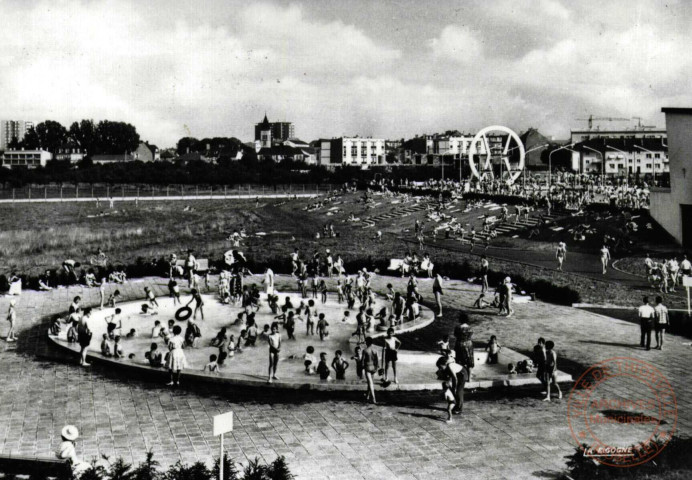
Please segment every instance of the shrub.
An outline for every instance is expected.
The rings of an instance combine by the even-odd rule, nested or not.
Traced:
[[[239,480],[237,468],[230,457],[224,454],[223,479],[221,480]],[[212,473],[211,478],[214,479],[219,479],[219,468],[220,460],[216,459],[213,467],[211,473]]]
[[[189,466],[185,465],[178,461],[175,465],[171,466],[163,476],[163,480],[212,480],[211,472],[203,462],[197,462]]]
[[[159,470],[160,465],[159,462],[153,459],[153,452],[148,451],[146,455],[146,459],[136,467],[134,471],[132,476],[133,480],[157,480],[161,479],[161,474]]]

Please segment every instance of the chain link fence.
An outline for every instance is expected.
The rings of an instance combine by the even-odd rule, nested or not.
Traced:
[[[99,184],[89,185],[75,185],[50,185],[26,186],[18,188],[0,188],[0,200],[9,201],[15,200],[20,201],[54,201],[59,200],[68,201],[73,200],[139,198],[143,199],[150,198],[164,199],[170,198],[215,199],[264,196],[323,195],[335,190],[338,186],[327,184],[245,185],[214,186],[206,185],[106,185]]]

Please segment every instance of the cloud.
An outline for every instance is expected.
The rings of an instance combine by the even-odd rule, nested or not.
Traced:
[[[482,53],[482,46],[476,36],[468,27],[452,25],[448,25],[442,31],[439,37],[431,40],[430,44],[432,51],[433,58],[438,59],[451,59],[463,64],[471,64],[478,60]]]
[[[0,31],[0,62],[13,66],[0,79],[0,88],[9,94],[2,107],[4,117],[40,120],[54,118],[66,124],[81,118],[125,120],[136,125],[142,137],[168,146],[183,135],[232,135],[249,137],[253,123],[264,109],[278,111],[283,103],[286,116],[292,116],[293,110],[287,99],[308,104],[321,93],[307,85],[338,85],[349,81],[351,76],[385,68],[402,56],[399,50],[377,43],[355,26],[338,21],[320,22],[305,19],[302,7],[253,4],[240,9],[233,22],[212,24],[209,20],[182,17],[170,23],[159,23],[144,10],[121,2],[43,2],[33,4],[33,8],[7,8],[6,24],[29,26],[19,36],[12,28]]]
[[[449,129],[474,130],[498,122],[520,130],[534,125],[549,135],[565,137],[576,118],[589,113],[617,116],[645,116],[649,125],[661,121],[660,107],[692,105],[692,60],[687,51],[692,39],[689,27],[692,7],[683,1],[666,6],[646,1],[572,2],[553,0],[526,2],[499,0],[436,8],[407,3],[406,21],[396,22],[389,4],[376,8],[364,0],[329,6],[307,0],[294,4],[242,2],[238,0],[198,2],[109,0],[105,2],[0,0],[4,24],[22,27],[0,29],[0,88],[4,92],[0,117],[33,120],[56,119],[66,125],[82,118],[122,120],[136,125],[142,137],[166,147],[184,135],[204,136],[231,135],[250,141],[254,125],[267,110],[270,119],[294,121],[297,134],[306,140],[344,134],[400,137]]]

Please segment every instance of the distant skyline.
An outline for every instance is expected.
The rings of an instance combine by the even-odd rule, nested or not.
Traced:
[[[665,128],[661,107],[692,107],[692,30],[692,2],[616,1],[446,1],[426,2],[402,1],[332,0],[291,2],[201,1],[52,1],[0,0],[5,28],[0,31],[1,118],[40,121],[52,118],[68,126],[74,121],[87,118],[124,121],[135,125],[141,137],[163,148],[173,146],[180,137],[235,136],[246,142],[254,139],[254,127],[266,113],[270,121],[291,121],[300,139],[354,135],[399,138],[454,129],[471,132],[495,123],[522,131],[533,126],[549,137],[568,138],[570,128],[586,127],[586,122],[575,120],[590,116],[643,117],[643,124]],[[621,127],[636,125],[634,120],[601,125]]]

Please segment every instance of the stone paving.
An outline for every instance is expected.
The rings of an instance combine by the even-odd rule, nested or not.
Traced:
[[[149,380],[135,378],[97,366],[83,370],[73,358],[64,358],[47,346],[42,317],[65,310],[74,295],[81,294],[87,304],[97,303],[98,291],[75,287],[44,293],[25,291],[18,300],[19,340],[16,344],[0,343],[0,445],[0,453],[51,456],[59,441],[59,430],[65,423],[75,423],[82,434],[77,450],[87,459],[97,455],[122,456],[128,461],[140,462],[148,448],[164,466],[177,461],[209,461],[218,454],[219,440],[211,436],[212,416],[232,409],[236,414],[235,431],[226,437],[227,453],[240,463],[256,457],[268,461],[283,454],[298,478],[410,478],[551,478],[565,467],[565,456],[575,451],[566,416],[567,401],[544,403],[533,391],[511,391],[504,395],[480,393],[468,396],[463,415],[453,424],[444,423],[444,405],[439,395],[398,392],[378,397],[382,405],[374,406],[363,404],[360,395],[268,392],[205,384],[174,390]],[[689,436],[692,429],[692,393],[689,388],[688,358],[692,352],[687,339],[669,335],[663,352],[638,349],[639,329],[635,324],[574,309],[534,302],[517,306],[515,317],[499,317],[488,311],[470,312],[476,341],[486,341],[490,334],[497,334],[501,344],[525,353],[540,335],[556,341],[560,368],[576,376],[593,363],[614,356],[629,356],[654,363],[669,379],[677,395],[679,434]],[[451,332],[461,308],[468,309],[478,292],[475,286],[451,281],[444,294],[445,315],[429,328],[401,336],[405,348],[430,349],[443,332]],[[118,287],[127,299],[139,298],[144,284],[157,285],[148,280]],[[376,278],[375,288],[381,292],[389,281],[402,290],[404,286],[400,279]],[[430,299],[431,282],[421,279],[420,291]],[[9,298],[1,298],[0,310],[8,308]]]

